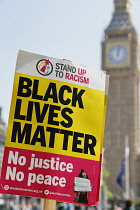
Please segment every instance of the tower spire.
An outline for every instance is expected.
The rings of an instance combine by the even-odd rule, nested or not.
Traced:
[[[130,1],[128,0],[114,0],[115,8],[115,13],[129,13],[130,11]]]
[[[131,20],[130,13],[130,1],[128,0],[114,0],[114,11],[112,19],[109,25],[106,30],[107,31],[125,31],[123,30],[127,31],[131,30],[135,31],[134,27]]]

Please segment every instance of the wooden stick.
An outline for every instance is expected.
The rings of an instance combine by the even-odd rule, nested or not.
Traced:
[[[56,210],[56,200],[46,199],[44,199],[44,209],[42,210]]]

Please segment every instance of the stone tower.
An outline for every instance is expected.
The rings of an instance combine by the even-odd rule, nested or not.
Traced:
[[[120,188],[116,181],[117,176],[119,172],[120,165],[125,153],[125,136],[128,136],[129,140],[130,153],[129,160],[130,186],[130,190],[131,194],[135,194],[135,198],[136,197],[140,196],[138,192],[140,187],[138,184],[136,168],[136,161],[139,147],[140,143],[139,136],[139,84],[138,51],[138,39],[136,31],[131,21],[130,14],[130,4],[129,0],[114,0],[114,11],[112,19],[109,25],[105,31],[105,35],[104,39],[102,43],[102,69],[107,71],[107,74],[110,75],[109,93],[107,109],[105,132],[104,144],[105,150],[104,156],[107,162],[106,166],[110,174],[108,181],[109,190],[113,192],[115,196],[121,197],[125,190]]]
[[[6,132],[6,127],[4,121],[2,119],[2,109],[0,106],[0,170],[1,168],[2,161],[3,155],[4,147]]]

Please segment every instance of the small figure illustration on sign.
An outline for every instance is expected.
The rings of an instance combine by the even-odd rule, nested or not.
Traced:
[[[41,67],[40,71],[44,73],[46,69],[50,62],[51,61],[47,60],[43,63],[45,64]]]
[[[79,177],[75,177],[74,187],[74,191],[76,192],[74,199],[74,202],[83,203],[88,204],[88,192],[92,190],[91,189],[92,186],[87,174],[82,168],[78,176]]]

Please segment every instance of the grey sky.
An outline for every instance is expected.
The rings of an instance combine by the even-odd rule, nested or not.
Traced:
[[[101,68],[101,42],[103,38],[103,32],[111,19],[113,11],[113,0],[50,0],[52,1],[44,0],[0,0],[0,24],[1,30],[0,39],[0,66],[1,70],[0,83],[0,104],[3,108],[3,120],[7,123],[10,105],[13,82],[16,60],[17,54],[19,49],[56,58],[65,58],[84,65],[99,69]],[[131,0],[131,16],[140,38],[140,0]]]

